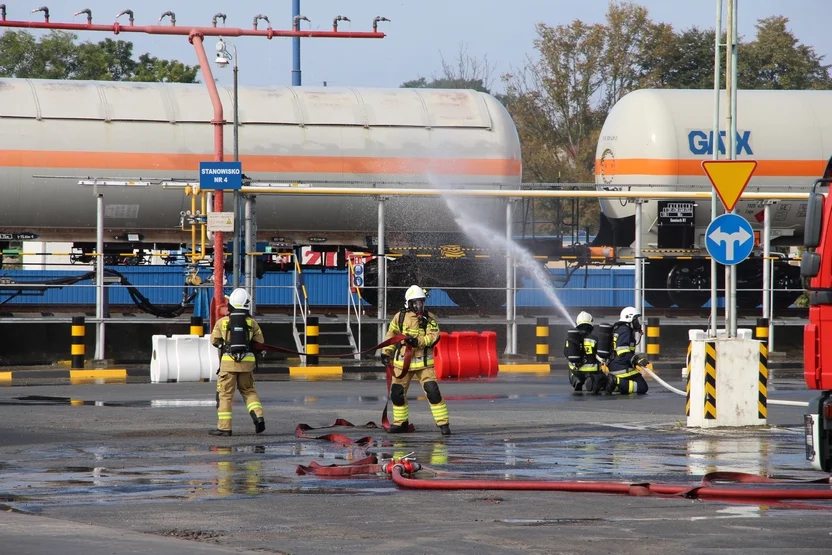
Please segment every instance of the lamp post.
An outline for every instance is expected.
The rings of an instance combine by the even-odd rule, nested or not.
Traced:
[[[220,38],[216,46],[217,54],[216,63],[221,68],[227,67],[230,61],[233,61],[233,139],[234,161],[239,162],[238,119],[238,71],[236,46],[232,43]],[[232,278],[233,288],[238,288],[240,284],[239,252],[240,248],[240,229],[239,219],[240,212],[239,193],[236,189],[233,193],[234,221],[234,228],[232,244]],[[233,55],[226,50],[229,45],[233,49]]]

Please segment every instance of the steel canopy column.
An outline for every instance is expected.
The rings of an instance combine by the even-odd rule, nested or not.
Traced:
[[[379,344],[383,341],[386,335],[386,329],[385,325],[386,317],[387,289],[386,262],[385,227],[385,202],[388,197],[379,197],[378,202],[378,233],[377,256],[378,277],[377,290],[377,319],[379,320],[377,336]]]
[[[105,346],[104,303],[104,250],[103,241],[104,211],[103,194],[96,193],[97,209],[96,244],[97,257],[96,258],[96,331],[95,360],[103,360],[105,356]]]
[[[516,334],[517,330],[516,323],[515,301],[514,290],[515,283],[514,270],[514,259],[511,252],[512,238],[512,223],[514,203],[514,199],[508,198],[506,205],[506,241],[507,245],[506,256],[506,318],[507,322],[506,331],[506,354],[516,354]]]
[[[635,217],[635,243],[634,247],[635,269],[635,283],[634,294],[635,292],[634,307],[640,314],[643,310],[643,274],[642,243],[643,221],[643,205],[644,201],[641,199],[635,199],[636,206]],[[639,340],[636,348],[641,349],[641,345],[643,340],[643,335]]]

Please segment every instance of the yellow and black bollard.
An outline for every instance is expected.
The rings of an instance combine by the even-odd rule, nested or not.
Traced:
[[[319,365],[319,321],[318,317],[308,316],[306,320],[306,365]]]
[[[537,318],[536,333],[536,362],[541,363],[545,363],[549,362],[549,345],[548,341],[549,333],[549,323],[548,318],[543,317]]]
[[[765,345],[767,350],[769,346],[769,318],[758,318],[756,324],[754,339],[761,341]]]
[[[203,319],[199,316],[191,316],[190,323],[190,335],[194,335],[202,337],[204,334]]]
[[[646,336],[647,334],[646,351],[649,358],[654,359],[658,359],[660,356],[660,319],[657,317],[648,317],[647,320]]]
[[[85,364],[85,317],[81,316],[77,317],[72,317],[71,332],[71,369],[83,369]]]

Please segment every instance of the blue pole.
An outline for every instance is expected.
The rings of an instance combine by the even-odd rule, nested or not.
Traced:
[[[293,53],[292,86],[301,86],[301,73],[300,50],[300,37],[292,37]],[[294,23],[296,17],[300,15],[300,0],[292,0],[292,20]]]

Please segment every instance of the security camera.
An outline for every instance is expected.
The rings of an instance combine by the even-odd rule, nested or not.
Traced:
[[[223,52],[225,49],[225,44],[223,40],[221,38],[216,44],[216,51],[219,52]]]
[[[229,64],[229,60],[226,56],[224,52],[219,52],[218,51],[217,56],[215,61],[217,65],[221,67],[225,67]]]

